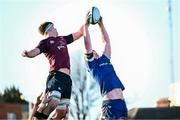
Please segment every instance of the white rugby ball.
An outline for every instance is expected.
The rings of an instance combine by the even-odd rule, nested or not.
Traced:
[[[93,25],[97,23],[99,22],[97,21],[99,21],[101,16],[100,13],[100,12],[98,8],[93,6],[90,12],[90,19],[89,20],[90,24],[94,24]]]

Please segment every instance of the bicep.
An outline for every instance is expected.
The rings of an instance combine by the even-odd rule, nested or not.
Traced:
[[[84,31],[85,32],[84,37],[84,41],[86,52],[87,53],[91,53],[92,51],[92,47],[91,40],[88,28],[86,27],[88,26],[85,26]]]
[[[80,32],[74,32],[76,33],[72,33],[73,37],[73,39],[74,41],[79,39],[83,34]]]
[[[85,37],[84,36],[84,41],[86,52],[87,53],[91,53],[92,52],[92,48],[91,41],[87,39],[90,39]]]
[[[73,34],[74,41],[79,39],[79,38],[83,36],[84,26],[83,24],[78,31],[74,33]]]

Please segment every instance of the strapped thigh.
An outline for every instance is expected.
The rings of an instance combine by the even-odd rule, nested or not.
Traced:
[[[70,105],[70,99],[61,99],[56,109],[62,109],[60,110],[65,109]]]

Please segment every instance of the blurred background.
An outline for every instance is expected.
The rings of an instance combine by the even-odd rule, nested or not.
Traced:
[[[125,87],[124,95],[127,103],[128,110],[139,107],[146,108],[157,107],[157,101],[161,98],[166,98],[171,101],[171,106],[180,106],[180,50],[180,4],[180,0],[93,0],[9,0],[0,0],[0,108],[8,109],[19,108],[19,113],[10,111],[5,113],[0,110],[0,120],[4,116],[18,119],[27,118],[28,113],[36,99],[36,96],[40,94],[45,88],[45,83],[49,68],[48,60],[42,54],[33,59],[30,59],[21,57],[21,51],[26,50],[34,49],[43,38],[38,32],[38,28],[41,23],[45,21],[52,21],[57,29],[60,35],[66,35],[78,30],[83,23],[86,12],[93,6],[97,6],[100,10],[105,25],[111,39],[112,51],[112,57],[111,61],[115,68],[116,72],[121,80]],[[99,87],[96,83],[90,76],[87,70],[84,60],[84,47],[82,38],[68,46],[71,60],[71,75],[73,82],[73,86],[71,101],[71,110],[70,119],[84,119],[93,120],[98,118],[101,105],[101,99]],[[103,50],[103,45],[101,42],[100,32],[96,25],[91,25],[90,30],[92,38],[93,49],[97,50],[97,52],[101,54]]]

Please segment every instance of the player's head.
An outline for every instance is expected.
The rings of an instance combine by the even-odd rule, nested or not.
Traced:
[[[54,29],[54,24],[51,22],[46,22],[42,23],[39,27],[39,30],[40,34],[45,35],[57,36],[58,34],[57,30],[56,29],[55,27]]]
[[[96,59],[100,58],[99,57],[98,53],[94,50],[92,51],[93,53],[93,57]]]
[[[156,102],[156,106],[159,107],[170,107],[171,101],[167,98],[161,98]]]

